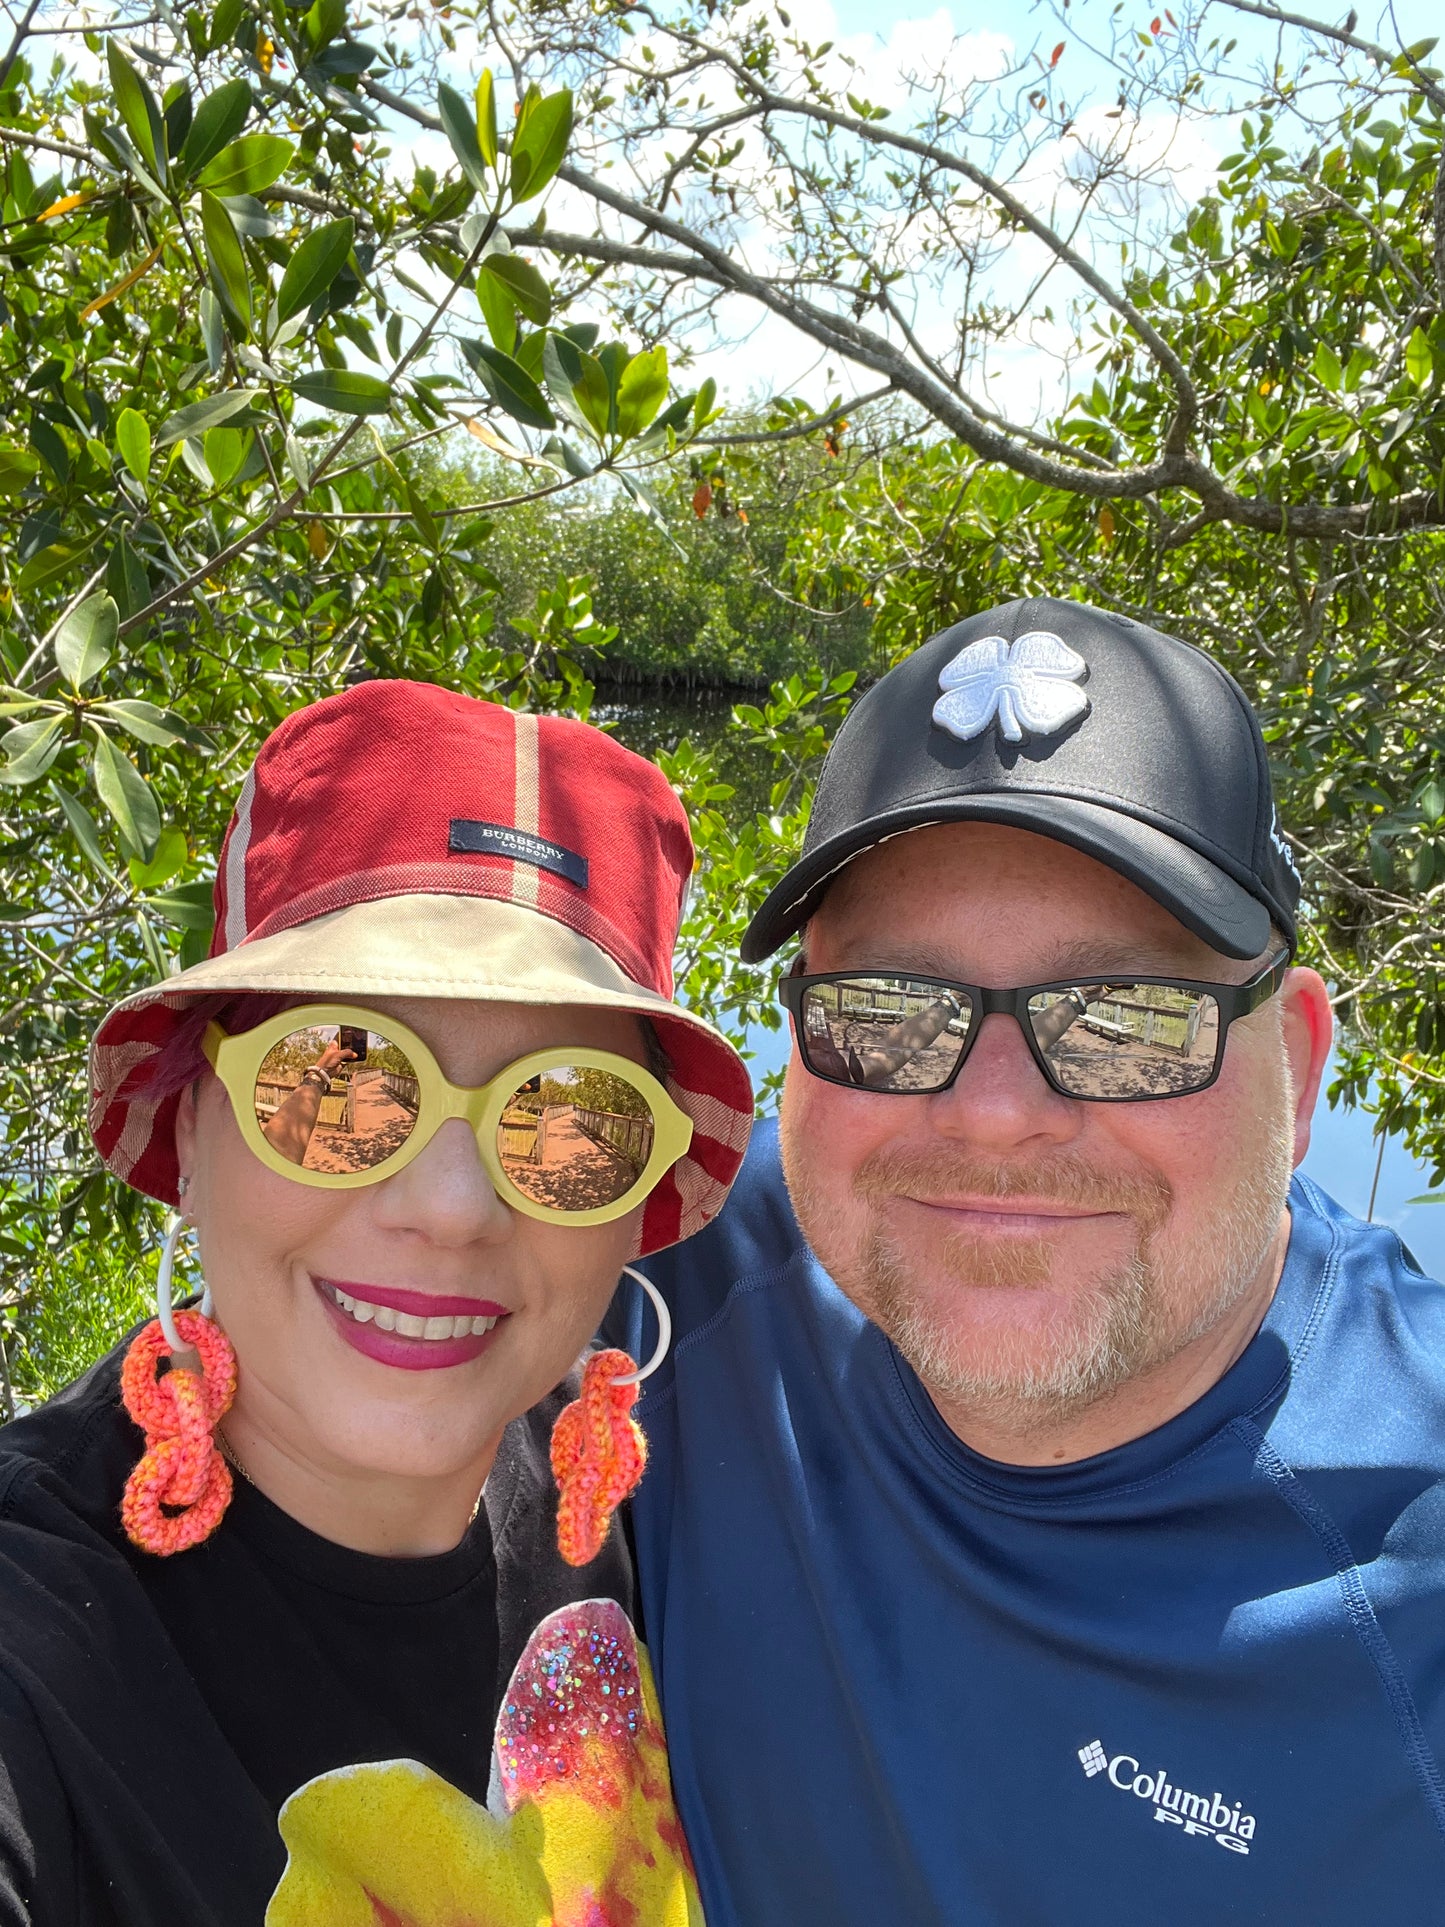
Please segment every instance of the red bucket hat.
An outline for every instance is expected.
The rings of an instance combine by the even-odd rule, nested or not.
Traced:
[[[752,1088],[741,1058],[708,1023],[672,1002],[672,954],[694,860],[683,807],[659,770],[598,729],[564,718],[513,710],[418,682],[372,681],[291,714],[264,743],[245,781],[224,842],[215,888],[215,926],[209,959],[119,1003],[103,1021],[92,1044],[90,1126],[109,1170],[139,1190],[172,1205],[179,1199],[174,1127],[179,1095],[147,1097],[147,1069],[195,998],[221,992],[420,997],[599,1006],[636,1012],[652,1021],[671,1065],[666,1088],[695,1125],[690,1149],[646,1200],[639,1252],[646,1254],[692,1235],[719,1212],[742,1160],[752,1120]]]

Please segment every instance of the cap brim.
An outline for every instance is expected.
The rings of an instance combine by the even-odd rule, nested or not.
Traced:
[[[1234,959],[1252,959],[1265,951],[1269,940],[1270,912],[1267,906],[1217,865],[1161,830],[1117,811],[1077,799],[1034,793],[992,794],[923,803],[886,813],[823,842],[798,861],[774,887],[745,932],[739,952],[744,962],[759,963],[807,923],[836,874],[857,856],[896,835],[935,824],[960,821],[994,822],[1022,828],[1070,845],[1126,877],[1217,950]]]
[[[160,1051],[186,1007],[199,997],[252,992],[326,999],[423,998],[591,1007],[631,1012],[655,1022],[671,1064],[668,1091],[694,1122],[693,1144],[645,1205],[640,1249],[643,1255],[691,1235],[719,1211],[745,1152],[753,1114],[751,1083],[744,1063],[730,1044],[702,1018],[630,978],[606,951],[561,921],[526,906],[488,898],[410,894],[362,902],[224,952],[128,998],[109,1012],[96,1033],[91,1055],[91,1127],[102,1156],[115,1175],[161,1201],[176,1202],[174,1123],[175,1097],[146,1101],[143,1065]]]

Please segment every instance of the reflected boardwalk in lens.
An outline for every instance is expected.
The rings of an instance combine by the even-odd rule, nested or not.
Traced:
[[[896,1008],[878,1008],[873,987],[861,982],[856,986],[840,986],[840,1009],[829,1010],[816,996],[805,1005],[804,1018],[811,1053],[827,1073],[862,1086],[897,1091],[933,1089],[944,1082],[957,1062],[967,1030],[967,1018],[955,997],[892,992]]]
[[[565,1211],[589,1210],[614,1202],[638,1181],[647,1159],[621,1153],[584,1128],[581,1118],[590,1114],[573,1105],[548,1105],[541,1114],[532,1149],[523,1151],[518,1141],[524,1133],[504,1127],[498,1152],[505,1172],[518,1189],[532,1201]],[[646,1126],[646,1150],[650,1155],[651,1125]]]
[[[1107,1098],[1182,1093],[1198,1087],[1211,1071],[1218,1047],[1218,1011],[1213,999],[1181,999],[1182,1007],[1173,1009],[1163,1004],[1150,1008],[1098,998],[1045,1054],[1059,1080],[1081,1095]]]
[[[306,1169],[339,1174],[371,1169],[402,1148],[415,1122],[415,1113],[393,1094],[382,1075],[378,1073],[353,1077],[349,1105],[352,1129],[319,1123],[312,1132],[304,1161]]]

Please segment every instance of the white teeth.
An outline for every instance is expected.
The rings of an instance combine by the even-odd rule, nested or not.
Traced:
[[[334,1286],[327,1288],[334,1302],[358,1324],[375,1323],[380,1330],[393,1331],[409,1338],[436,1341],[485,1334],[491,1331],[498,1321],[495,1315],[421,1317],[359,1299]]]

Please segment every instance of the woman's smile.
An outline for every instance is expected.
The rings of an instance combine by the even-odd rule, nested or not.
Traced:
[[[356,1350],[378,1362],[406,1370],[438,1369],[469,1363],[485,1351],[498,1324],[510,1316],[506,1308],[486,1299],[422,1293],[401,1289],[313,1278],[312,1283],[342,1338]]]

